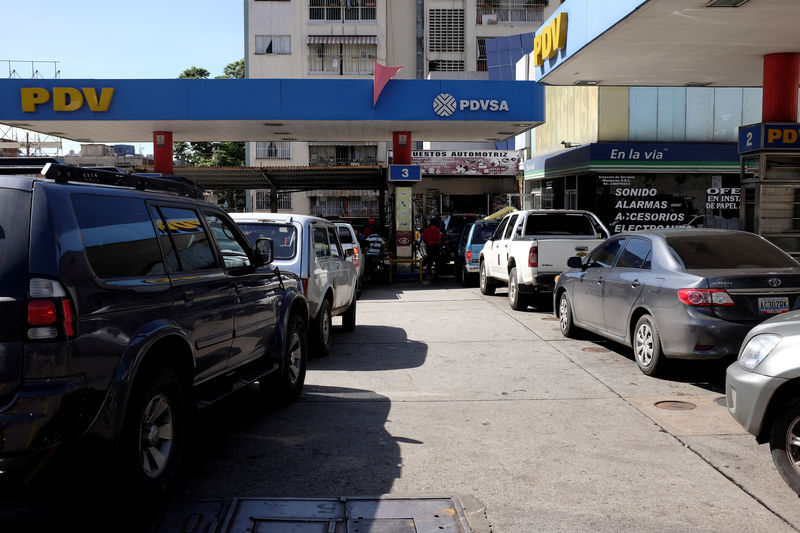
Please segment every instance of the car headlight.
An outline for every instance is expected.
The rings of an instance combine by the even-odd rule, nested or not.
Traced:
[[[772,350],[778,345],[782,338],[781,336],[774,334],[761,334],[753,337],[748,341],[738,358],[741,365],[746,368],[752,370],[767,357]]]

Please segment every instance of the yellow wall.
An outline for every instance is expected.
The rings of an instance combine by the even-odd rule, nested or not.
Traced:
[[[578,144],[587,144],[597,141],[598,121],[598,88],[581,86],[547,86],[545,95],[546,105],[545,124],[536,128],[536,144],[534,156],[544,155],[565,149],[562,141]]]
[[[601,87],[599,90],[599,125],[597,139],[599,141],[619,141],[623,142],[629,140],[629,96],[630,92],[628,87]]]

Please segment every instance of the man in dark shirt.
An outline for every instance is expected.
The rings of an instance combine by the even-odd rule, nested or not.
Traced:
[[[435,266],[440,252],[442,234],[438,227],[436,219],[432,218],[428,226],[423,232],[421,237],[425,245],[426,255],[423,266],[429,275],[431,272],[431,267]],[[434,278],[438,277],[439,272],[435,271]]]

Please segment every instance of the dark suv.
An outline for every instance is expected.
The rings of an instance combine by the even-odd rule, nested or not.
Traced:
[[[224,212],[202,200],[202,192],[184,181],[142,177],[48,163],[40,176],[0,175],[0,449],[0,471],[28,471],[49,450],[80,438],[99,437],[103,449],[113,451],[115,470],[140,489],[162,491],[174,473],[184,445],[190,408],[206,406],[257,380],[263,392],[277,403],[297,399],[304,384],[307,355],[306,335],[307,307],[297,278],[272,266],[272,241],[260,239],[254,248]]]
[[[465,226],[470,223],[483,218],[483,215],[474,213],[455,213],[442,215],[440,225],[440,229],[443,235],[442,258],[446,263],[456,260],[460,236]]]

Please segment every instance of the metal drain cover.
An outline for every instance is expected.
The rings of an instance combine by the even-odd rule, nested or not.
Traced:
[[[670,400],[672,401],[660,401],[655,403],[654,405],[659,408],[667,410],[674,410],[678,411],[687,410],[692,410],[696,408],[696,405],[690,402],[680,401]]]
[[[235,498],[229,501],[174,502],[166,507],[154,533],[174,533],[214,531],[220,533],[415,533],[445,530],[455,533],[489,533],[490,529],[483,505],[469,495],[436,498],[368,497],[312,498]]]
[[[610,350],[606,348],[598,346],[595,346],[591,347],[587,347],[583,348],[583,351],[587,352],[598,353],[609,352]]]

